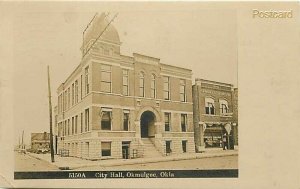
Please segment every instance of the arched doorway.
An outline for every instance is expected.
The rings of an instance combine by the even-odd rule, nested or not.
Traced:
[[[156,122],[155,114],[153,112],[149,111],[146,111],[142,113],[140,121],[141,131],[141,137],[144,138],[154,137],[155,135],[155,120]]]

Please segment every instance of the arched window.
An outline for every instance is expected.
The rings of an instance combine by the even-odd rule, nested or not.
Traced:
[[[223,114],[228,113],[229,112],[228,103],[226,100],[221,99],[220,101],[219,99],[220,105],[220,113]]]
[[[210,98],[205,98],[205,113],[209,115],[213,115],[215,114],[214,99]]]
[[[140,72],[139,77],[139,95],[140,97],[144,97],[145,95],[145,91],[144,88],[145,90],[144,84],[145,76],[144,78],[144,73],[142,72]]]
[[[153,73],[151,76],[151,98],[156,98],[156,77]]]

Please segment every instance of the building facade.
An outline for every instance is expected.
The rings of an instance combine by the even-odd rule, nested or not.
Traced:
[[[43,132],[45,133],[31,133],[31,150],[36,151],[41,150],[50,151],[50,133],[49,133]]]
[[[201,79],[196,79],[193,87],[194,105],[194,118],[196,118],[196,123],[194,120],[194,124],[199,124],[200,129],[199,130],[200,133],[198,139],[199,140],[198,145],[206,148],[213,147],[220,148],[226,146],[226,149],[233,149],[236,144],[237,146],[237,124],[238,118],[237,109],[237,89],[233,89],[233,85],[225,83],[218,82]]]
[[[162,156],[172,154],[191,153],[195,152],[193,120],[192,87],[192,70],[161,63],[160,59],[136,53],[131,56],[127,56],[120,54],[121,43],[116,29],[103,14],[95,17],[88,29],[84,33],[82,49],[82,59],[80,63],[67,79],[57,89],[58,100],[56,120],[57,149],[58,153],[62,150],[68,150],[71,156],[89,159],[128,158]]]

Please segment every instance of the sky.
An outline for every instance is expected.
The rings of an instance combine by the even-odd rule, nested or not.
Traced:
[[[135,7],[110,11],[102,7],[89,9],[86,7],[82,10],[77,7],[72,9],[57,7],[43,7],[43,9],[32,9],[25,7],[20,11],[15,13],[14,22],[14,65],[14,109],[15,141],[18,142],[23,130],[25,130],[25,142],[29,144],[31,132],[41,132],[49,130],[49,115],[47,83],[47,65],[50,65],[52,101],[53,106],[57,104],[56,89],[70,74],[80,62],[81,56],[82,33],[96,12],[110,12],[111,18],[117,12],[119,13],[113,24],[118,30],[121,42],[121,54],[131,56],[133,52],[160,58],[162,63],[193,69],[193,78],[200,78],[230,83],[237,87],[237,24],[236,11],[229,9],[220,10],[204,7],[203,9],[169,8],[164,9],[159,6],[146,9]]]

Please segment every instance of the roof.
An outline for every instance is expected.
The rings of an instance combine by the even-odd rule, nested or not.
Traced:
[[[89,25],[84,33],[84,35],[83,48],[87,44],[92,40],[94,40],[98,38],[101,33],[101,40],[110,42],[118,44],[120,44],[120,40],[119,35],[115,27],[111,24],[108,23],[112,20],[107,18],[109,17],[103,13],[101,14],[100,15],[98,14],[96,15],[91,22],[91,24]]]
[[[32,142],[34,140],[50,140],[50,133],[49,133],[43,132],[45,133],[31,133],[31,138]]]

